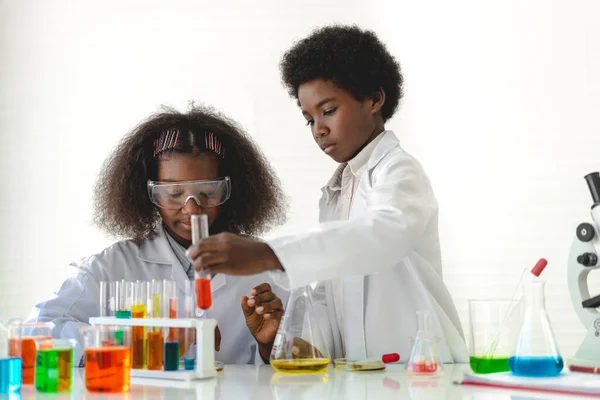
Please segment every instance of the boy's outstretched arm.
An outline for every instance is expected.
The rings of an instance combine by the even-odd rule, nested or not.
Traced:
[[[212,273],[222,273],[234,275],[248,275],[270,270],[286,270],[291,287],[302,286],[318,280],[326,280],[351,275],[361,275],[382,271],[395,265],[413,250],[437,210],[437,203],[427,178],[419,165],[412,157],[402,154],[385,161],[379,166],[371,192],[367,196],[366,210],[363,215],[349,220],[321,223],[317,230],[301,234],[278,238],[266,243],[226,233],[211,236],[188,250],[188,256],[192,259],[196,269],[204,268]]]

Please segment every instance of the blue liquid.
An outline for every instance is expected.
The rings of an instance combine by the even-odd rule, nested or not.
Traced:
[[[0,360],[0,393],[7,393],[19,391],[22,385],[22,362],[21,358],[4,358]]]
[[[195,366],[195,359],[193,358],[186,358],[184,361],[184,366],[185,370],[194,370]]]
[[[163,361],[163,369],[166,371],[174,371],[178,370],[179,366],[179,342],[164,342]]]
[[[564,366],[562,357],[511,357],[509,360],[509,367],[512,373],[517,376],[532,377],[551,377],[558,376],[561,372]]]

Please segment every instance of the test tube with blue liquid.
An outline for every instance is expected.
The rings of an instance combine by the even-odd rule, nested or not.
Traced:
[[[0,395],[17,392],[21,389],[22,383],[22,364],[20,344],[21,344],[20,336],[21,330],[18,326],[20,322],[7,323],[9,324],[0,323]],[[13,347],[11,350],[9,356],[9,341]]]
[[[194,328],[186,328],[185,331],[184,366],[185,370],[193,370],[195,367],[195,348],[194,344],[195,330]],[[194,318],[194,291],[191,281],[187,280],[184,288],[185,292],[184,307],[184,318]]]
[[[178,328],[169,327],[165,329],[164,340],[163,363],[163,369],[166,371],[171,371],[178,370],[179,366],[179,337]],[[176,284],[174,281],[166,280],[163,283],[163,313],[164,317],[173,318],[177,318],[178,301]]]

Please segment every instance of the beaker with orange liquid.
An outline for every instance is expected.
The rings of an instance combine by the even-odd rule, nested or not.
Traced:
[[[35,368],[37,352],[35,339],[51,339],[54,326],[52,323],[40,322],[33,322],[31,323],[22,323],[18,325],[19,333],[9,340],[9,355],[15,357],[22,357],[22,385],[33,385],[35,380]]]
[[[103,325],[83,328],[82,332],[85,352],[85,383],[87,390],[94,392],[127,392],[130,388],[131,354],[131,327],[123,326]]]

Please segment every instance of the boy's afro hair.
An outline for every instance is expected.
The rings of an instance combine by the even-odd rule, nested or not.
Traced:
[[[331,81],[338,86],[348,91],[358,100],[363,100],[374,94],[377,90],[382,89],[387,97],[382,108],[382,116],[384,121],[390,119],[397,109],[403,94],[403,79],[399,64],[388,51],[385,46],[372,31],[362,30],[356,26],[333,25],[321,28],[314,31],[307,37],[298,42],[284,54],[280,65],[283,82],[292,97],[297,99],[300,85],[318,78]]]

